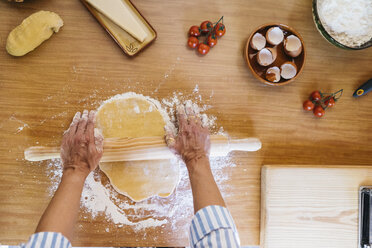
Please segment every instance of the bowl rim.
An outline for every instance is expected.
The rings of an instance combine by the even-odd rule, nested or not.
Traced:
[[[318,13],[317,4],[318,0],[313,0],[312,3],[312,14],[314,23],[316,28],[323,38],[326,40],[331,44],[337,47],[347,50],[362,50],[368,48],[372,46],[372,38],[364,44],[368,45],[364,46],[362,45],[358,47],[351,47],[343,44],[338,41],[332,37],[324,27],[324,26],[320,18]]]
[[[304,67],[305,67],[306,57],[306,52],[305,45],[304,41],[302,37],[296,30],[289,26],[288,25],[277,22],[270,22],[261,25],[255,28],[251,33],[246,43],[244,50],[244,56],[247,64],[253,75],[261,82],[268,85],[275,86],[280,86],[288,84],[294,81],[302,72]],[[301,40],[302,44],[303,59],[303,63],[301,67],[298,71],[295,77],[280,83],[276,83],[268,81],[259,76],[253,68],[250,62],[249,57],[248,51],[252,37],[257,31],[264,28],[268,27],[270,26],[278,26],[287,30],[288,30],[298,37]]]

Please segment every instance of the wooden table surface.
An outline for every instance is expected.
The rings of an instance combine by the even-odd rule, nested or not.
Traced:
[[[23,150],[32,144],[59,145],[61,136],[76,111],[86,108],[94,109],[104,100],[115,94],[133,91],[159,99],[172,96],[174,91],[190,95],[197,84],[204,103],[212,106],[208,113],[217,116],[217,124],[233,137],[242,138],[252,136],[260,138],[263,144],[262,151],[255,153],[234,153],[231,159],[238,165],[229,169],[230,180],[226,182],[233,192],[225,199],[238,227],[243,245],[257,245],[259,241],[260,193],[260,168],[262,164],[342,164],[370,165],[372,161],[372,111],[367,109],[372,106],[372,94],[354,100],[352,93],[360,84],[372,77],[372,49],[360,51],[347,51],[332,46],[323,39],[315,28],[312,18],[310,0],[289,0],[285,1],[261,0],[167,1],[132,1],[158,32],[158,38],[150,47],[134,58],[127,57],[78,0],[59,1],[55,0],[30,0],[22,4],[11,3],[1,0],[0,6],[0,244],[15,244],[28,239],[50,199],[47,191],[50,181],[45,172],[45,163],[33,164],[23,160]],[[278,22],[292,26],[303,36],[307,50],[307,59],[304,71],[294,83],[282,87],[269,87],[258,82],[247,68],[243,56],[243,48],[250,33],[254,28],[266,22]],[[64,20],[65,24],[61,31],[30,54],[19,58],[12,57],[5,52],[7,34],[26,17],[37,10],[49,10],[57,12]],[[102,245],[187,245],[187,224],[181,233],[171,233],[168,225],[164,227],[168,232],[151,234],[145,239],[114,228],[108,233],[104,231],[108,224],[99,220],[85,221],[81,219],[73,245],[97,246]],[[206,57],[198,56],[186,47],[187,31],[191,25],[197,25],[204,20],[218,20],[223,14],[227,32]],[[324,118],[317,119],[310,113],[303,113],[302,103],[313,90],[334,91],[344,88],[344,95],[332,110],[327,111]]]

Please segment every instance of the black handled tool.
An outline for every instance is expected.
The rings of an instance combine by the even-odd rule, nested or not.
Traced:
[[[366,82],[357,89],[353,94],[354,97],[359,97],[365,95],[372,90],[372,78]]]
[[[372,187],[368,186],[362,186],[359,191],[359,244],[358,248],[371,248],[371,214],[372,191]]]

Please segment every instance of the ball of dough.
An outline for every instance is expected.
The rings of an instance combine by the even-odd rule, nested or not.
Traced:
[[[40,11],[31,15],[22,21],[22,23],[11,31],[7,39],[6,48],[8,53],[14,56],[22,56],[32,51],[37,47],[43,42],[51,37],[54,32],[58,32],[63,25],[63,21],[58,14],[48,11]]]

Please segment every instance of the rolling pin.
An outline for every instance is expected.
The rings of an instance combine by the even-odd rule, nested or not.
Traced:
[[[103,154],[101,162],[130,161],[146,160],[169,159],[175,157],[168,147],[163,137],[143,137],[139,138],[108,138],[104,139],[103,150]],[[245,151],[256,151],[262,148],[260,140],[256,138],[236,139],[229,140],[228,137],[221,135],[211,135],[211,147],[210,156],[216,157],[219,156],[226,156],[229,152],[234,150]],[[39,161],[60,158],[60,147],[52,147],[35,146],[26,149],[24,153],[25,159],[29,161]]]

